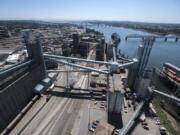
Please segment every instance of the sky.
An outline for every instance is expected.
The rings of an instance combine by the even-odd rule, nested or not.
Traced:
[[[144,22],[167,23],[180,23],[180,0],[0,0],[0,20],[97,20],[120,21],[131,21]]]

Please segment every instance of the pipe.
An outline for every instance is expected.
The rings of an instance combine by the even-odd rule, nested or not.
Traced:
[[[154,92],[155,93],[168,98],[173,100],[178,103],[180,103],[180,99],[174,96],[172,96],[163,92],[162,92],[158,90],[153,89],[149,87],[148,88],[149,90]]]
[[[127,59],[120,56],[118,56],[118,60],[119,59],[129,62],[133,62],[132,61],[131,59]]]
[[[127,134],[134,124],[135,122],[135,120],[139,115],[141,111],[141,110],[143,107],[145,103],[145,101],[141,101],[138,106],[134,113],[133,114],[128,122],[125,126],[121,131],[119,134],[120,135],[127,135]]]
[[[59,59],[72,60],[78,61],[87,62],[95,64],[102,64],[111,65],[111,63],[109,62],[101,61],[97,61],[85,59],[70,57],[60,56],[54,55],[44,54],[44,57],[47,58],[55,58]]]
[[[14,71],[20,68],[21,68],[31,65],[33,61],[31,60],[28,61],[20,64],[18,64],[16,65],[6,69],[4,69],[1,71],[0,72],[0,76],[2,76],[6,74]]]
[[[92,72],[88,70],[68,70],[70,71],[64,70],[45,70],[48,72]]]
[[[135,63],[133,60],[132,62],[130,62],[122,64],[118,64],[118,67],[123,67],[131,65]]]
[[[105,74],[109,74],[109,72],[104,71],[95,69],[93,68],[83,66],[71,63],[61,61],[61,60],[54,59],[52,58],[48,58],[48,59],[56,62],[59,63],[67,65],[72,66],[79,68],[88,70],[96,72]]]
[[[21,64],[25,63],[25,61],[24,61],[14,64],[13,65],[6,68],[2,68],[1,67],[0,72],[2,72],[6,70],[17,66]]]

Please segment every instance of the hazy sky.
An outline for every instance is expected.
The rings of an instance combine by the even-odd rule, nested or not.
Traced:
[[[176,23],[180,23],[180,0],[0,0],[0,20],[13,19],[29,19],[44,20],[48,19],[55,20],[109,20],[134,21],[155,22]]]

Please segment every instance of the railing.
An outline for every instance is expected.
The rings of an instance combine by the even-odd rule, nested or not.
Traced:
[[[180,99],[176,97],[165,93],[158,90],[153,89],[149,87],[149,89],[148,87],[149,91],[151,91],[155,93],[156,94],[163,96],[172,100],[180,104]]]
[[[3,69],[0,70],[0,77],[12,72],[14,72],[19,69],[22,68],[29,66],[33,63],[33,60],[27,60],[29,61],[24,61],[20,63],[18,63],[10,67]]]
[[[72,57],[68,57],[55,55],[44,54],[44,57],[47,58],[54,58],[64,60],[73,60],[71,61],[75,60],[73,61],[86,62],[96,64],[100,64],[111,65],[111,63],[110,62],[102,61],[98,61],[86,59],[76,58]]]
[[[57,63],[66,65],[82,69],[90,71],[92,71],[104,74],[109,74],[114,73],[121,67],[126,67],[135,63],[136,62],[132,60],[132,61],[124,63],[125,64],[120,64],[115,61],[111,62],[99,61],[84,59],[76,58],[68,57],[60,56],[52,55],[44,54],[45,59],[47,59],[53,61]],[[72,63],[68,62],[67,62],[64,60],[77,61],[90,63],[97,64],[103,64],[111,67],[109,68],[111,69],[104,70],[93,68],[81,65],[75,64],[71,62]],[[129,61],[128,59],[127,61]]]
[[[130,34],[126,36],[125,39],[126,41],[131,38],[137,38],[144,39],[148,37],[151,37],[155,39],[164,39],[165,43],[168,39],[174,39],[175,43],[176,42],[180,39],[180,37],[175,35],[174,36],[170,36],[166,35],[168,36],[153,35],[146,35],[134,34]]]

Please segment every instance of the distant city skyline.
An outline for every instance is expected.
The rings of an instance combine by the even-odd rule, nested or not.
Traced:
[[[180,0],[0,0],[0,20],[47,20],[51,21],[62,20],[96,20],[117,21],[134,21],[139,22],[162,23],[176,23],[180,24]]]

